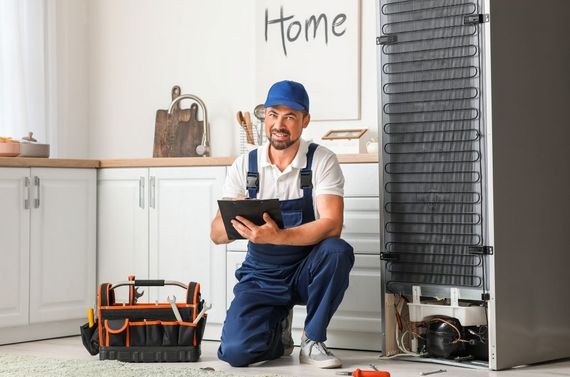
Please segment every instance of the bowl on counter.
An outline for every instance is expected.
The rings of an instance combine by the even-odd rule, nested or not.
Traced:
[[[19,155],[21,151],[19,142],[3,142],[1,143],[0,144],[0,157],[14,157]]]

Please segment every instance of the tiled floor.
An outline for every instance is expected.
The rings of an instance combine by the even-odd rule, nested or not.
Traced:
[[[419,376],[423,372],[446,369],[445,373],[437,374],[433,377],[484,377],[488,376],[507,377],[517,376],[524,377],[570,376],[570,360],[542,364],[497,372],[485,370],[476,370],[459,368],[442,365],[410,362],[393,360],[379,360],[377,353],[369,352],[342,350],[334,350],[335,354],[343,360],[344,368],[336,370],[320,370],[313,367],[299,364],[298,359],[298,347],[294,351],[293,356],[271,361],[255,367],[243,368],[233,368],[216,358],[216,352],[219,342],[205,341],[202,344],[202,356],[199,362],[190,364],[195,368],[209,367],[226,372],[252,376],[272,373],[298,377],[308,377],[335,376],[338,371],[351,371],[356,368],[370,369],[369,364],[373,362],[379,369],[389,371],[392,377],[406,377]],[[88,354],[84,348],[79,337],[68,337],[48,340],[0,346],[0,353],[8,353],[43,357],[67,359],[97,359]],[[173,363],[161,365],[168,365],[174,368],[187,366],[189,364]],[[151,369],[152,364],[148,364]]]

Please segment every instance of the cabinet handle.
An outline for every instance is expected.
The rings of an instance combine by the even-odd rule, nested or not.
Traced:
[[[40,207],[40,179],[38,176],[34,176],[34,185],[36,188],[36,197],[34,200],[34,208],[36,208],[36,209]]]
[[[145,183],[145,179],[144,177],[140,177],[139,182],[139,207],[143,209],[144,209],[144,193]]]
[[[29,208],[30,210],[30,179],[29,177],[25,177],[24,180],[24,193],[25,197],[24,204],[24,209],[28,210]]]
[[[149,198],[150,203],[150,207],[154,209],[156,208],[156,178],[153,176],[151,176],[149,180],[150,190],[150,200]]]

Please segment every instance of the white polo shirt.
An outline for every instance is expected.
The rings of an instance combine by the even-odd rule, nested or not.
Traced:
[[[258,199],[266,199],[277,198],[281,200],[297,199],[303,196],[303,191],[300,187],[300,170],[306,166],[307,160],[306,156],[309,144],[301,138],[299,149],[291,164],[281,172],[278,167],[272,164],[268,156],[269,142],[259,147],[257,155],[259,176],[259,184]],[[315,218],[319,218],[318,212],[316,208],[316,196],[327,194],[344,196],[344,178],[339,164],[336,155],[325,147],[319,145],[314,154],[312,164],[313,201],[315,208]],[[224,198],[235,198],[241,196],[248,196],[246,182],[249,160],[249,152],[238,157],[228,169],[223,192]]]

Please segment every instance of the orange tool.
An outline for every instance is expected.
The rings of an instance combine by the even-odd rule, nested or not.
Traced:
[[[352,372],[338,372],[335,374],[339,375],[343,375],[357,377],[390,377],[390,373],[386,371],[374,370],[362,370],[357,368]]]

